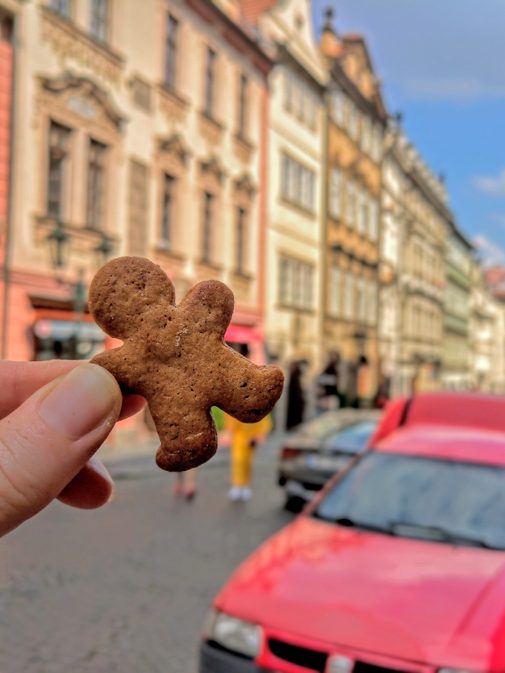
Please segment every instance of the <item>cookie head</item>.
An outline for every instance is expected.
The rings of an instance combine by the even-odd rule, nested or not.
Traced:
[[[166,306],[173,306],[175,302],[175,293],[173,284],[161,268],[147,259],[134,257],[123,257],[113,260],[100,269],[92,281],[89,293],[89,301],[90,309],[97,323],[111,336],[125,340],[139,329],[144,321],[146,312],[155,307]]]

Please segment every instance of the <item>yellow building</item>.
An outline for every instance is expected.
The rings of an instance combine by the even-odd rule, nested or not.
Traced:
[[[340,385],[350,402],[360,398],[370,400],[377,391],[379,371],[377,339],[378,307],[378,284],[382,148],[387,116],[381,94],[380,84],[374,72],[364,39],[358,35],[337,36],[333,28],[329,10],[321,39],[321,48],[331,73],[328,93],[329,115],[327,131],[326,216],[324,263],[324,342],[326,352],[338,351],[343,363]],[[367,377],[360,376],[360,371],[365,366],[367,371]]]

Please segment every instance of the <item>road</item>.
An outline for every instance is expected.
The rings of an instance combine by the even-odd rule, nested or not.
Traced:
[[[151,460],[114,467],[118,478],[116,498],[103,509],[90,512],[76,511],[57,503],[0,542],[0,673],[195,673],[199,633],[209,605],[216,592],[239,562],[261,542],[292,518],[281,509],[282,495],[275,486],[273,448],[262,447],[256,466],[254,499],[248,504],[230,504],[226,498],[228,471],[226,453],[200,471],[199,478],[199,495],[193,503],[175,501],[171,494],[172,477],[152,467]]]

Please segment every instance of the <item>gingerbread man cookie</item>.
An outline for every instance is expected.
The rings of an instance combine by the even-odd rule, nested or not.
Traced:
[[[199,283],[190,290],[179,305],[175,306],[175,294],[173,284],[161,268],[145,258],[123,257],[111,261],[99,270],[91,285],[89,296],[90,309],[97,323],[110,335],[124,341],[122,346],[96,355],[92,360],[112,373],[125,393],[138,393],[146,398],[161,441],[156,457],[157,466],[170,471],[182,471],[198,466],[213,456],[217,448],[217,432],[210,413],[211,406],[217,406],[242,422],[256,422],[270,412],[282,392],[284,374],[275,366],[257,366],[224,344],[224,334],[233,314],[234,298],[230,289],[220,281],[212,280]]]

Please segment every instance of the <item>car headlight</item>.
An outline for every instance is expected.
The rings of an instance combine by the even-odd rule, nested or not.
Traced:
[[[329,660],[327,669],[327,673],[350,673],[354,666],[354,661],[347,657],[340,655],[333,655]]]
[[[260,651],[262,635],[261,628],[257,625],[226,614],[222,612],[214,611],[210,616],[206,625],[206,634],[208,639],[215,642],[229,650],[243,655],[252,658],[256,657]]]

